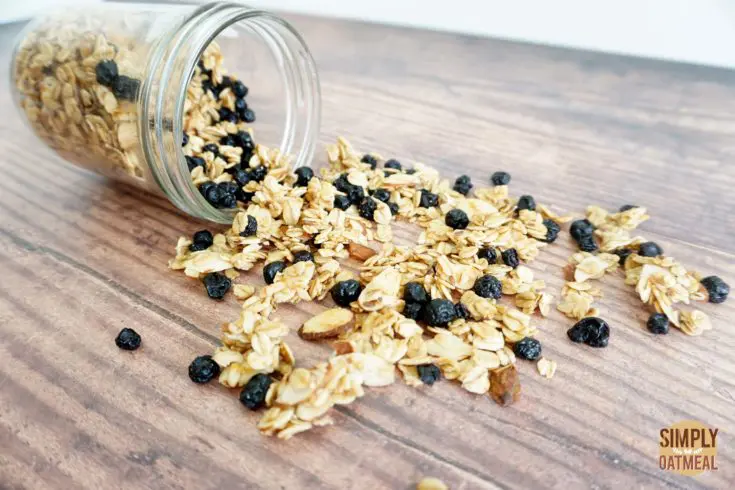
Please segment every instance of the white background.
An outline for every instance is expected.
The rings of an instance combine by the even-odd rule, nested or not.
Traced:
[[[550,44],[619,53],[729,67],[735,67],[735,0],[246,0],[245,3],[262,8],[359,19]],[[68,0],[0,0],[0,21],[15,20]]]

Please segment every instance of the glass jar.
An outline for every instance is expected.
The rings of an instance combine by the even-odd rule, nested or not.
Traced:
[[[191,93],[212,93],[211,98],[236,105],[229,111],[196,108],[210,119],[221,120],[222,116],[250,132],[250,122],[257,142],[294,156],[293,167],[310,164],[318,135],[320,114],[320,91],[315,63],[302,38],[288,23],[269,13],[231,2],[215,2],[204,5],[162,5],[109,3],[53,13],[29,22],[14,49],[11,71],[16,103],[39,138],[68,162],[163,195],[183,211],[195,217],[228,224],[237,208],[219,209],[209,203],[193,184],[191,163],[185,156],[190,140],[185,123],[191,126]],[[247,99],[233,95],[235,78],[244,82]],[[210,78],[208,88],[195,89],[189,85],[196,73],[197,80]],[[216,64],[221,60],[225,70]]]

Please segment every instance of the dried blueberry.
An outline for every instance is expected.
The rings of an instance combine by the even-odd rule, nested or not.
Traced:
[[[300,262],[313,262],[314,258],[312,254],[307,250],[301,250],[293,253],[293,263]]]
[[[213,237],[212,233],[207,230],[203,230],[196,232],[193,236],[192,243],[189,247],[190,251],[199,251],[204,250],[210,247],[213,243]]]
[[[265,398],[272,382],[272,379],[267,374],[258,373],[247,382],[240,393],[239,398],[240,402],[246,407],[251,410],[256,410],[265,405]]]
[[[390,211],[393,216],[397,215],[399,212],[399,205],[393,202],[388,202],[387,204]]]
[[[247,223],[244,229],[239,235],[243,237],[248,237],[253,236],[257,234],[258,227],[258,223],[256,218],[250,215],[247,215]]]
[[[470,313],[468,309],[463,303],[459,302],[454,305],[455,313],[456,318],[463,319],[469,318],[470,317]]]
[[[640,244],[638,254],[645,257],[655,257],[659,256],[663,254],[663,250],[659,245],[654,242],[649,241],[644,243]]]
[[[215,157],[219,156],[219,152],[218,145],[214,143],[210,143],[205,145],[202,147],[202,152],[211,152],[214,156]]]
[[[232,123],[238,123],[238,115],[234,112],[227,108],[223,107],[218,110],[219,120],[224,121]]]
[[[431,298],[422,284],[418,282],[408,282],[404,287],[403,299],[407,302],[420,303],[420,304],[427,303]]]
[[[508,185],[511,180],[511,176],[507,172],[499,171],[492,174],[491,179],[492,184],[497,186],[502,185]]]
[[[247,171],[240,169],[236,169],[232,174],[235,181],[240,187],[247,185],[251,180],[251,174]]]
[[[385,189],[380,188],[371,192],[371,196],[375,199],[376,199],[385,203],[389,203],[388,202],[390,198],[390,193],[389,191]]]
[[[235,182],[229,181],[225,181],[227,182],[222,182],[218,184],[218,186],[223,194],[230,194],[234,195],[237,190],[240,186]]]
[[[262,182],[265,178],[267,176],[268,170],[264,165],[261,165],[251,169],[250,174],[251,172],[251,178],[256,182]]]
[[[249,132],[244,131],[240,131],[234,135],[234,139],[237,146],[241,148],[250,150],[254,149],[254,143],[251,136]]]
[[[139,348],[141,343],[141,338],[139,334],[134,330],[130,328],[123,328],[116,337],[115,342],[117,346],[121,349],[130,351],[135,350]]]
[[[346,174],[340,174],[332,183],[337,190],[346,194],[353,185],[348,181]]]
[[[612,252],[618,256],[620,265],[624,265],[626,260],[633,252],[630,248],[622,248],[614,251]]]
[[[424,312],[424,320],[429,326],[440,327],[448,327],[446,326],[457,317],[454,309],[454,305],[451,301],[444,299],[434,299],[425,305]]]
[[[203,158],[199,157],[184,156],[186,157],[185,158],[187,165],[189,171],[191,172],[194,168],[199,167],[205,167],[205,162]]]
[[[225,75],[224,77],[223,75],[221,82],[219,83],[219,87],[223,89],[232,86],[232,78],[229,76]]]
[[[222,299],[230,288],[232,283],[230,279],[222,273],[216,272],[212,272],[203,277],[203,282],[208,296],[213,299]]]
[[[417,320],[421,319],[423,312],[424,305],[420,303],[416,303],[406,302],[403,309],[402,313],[405,317],[410,319]]]
[[[669,321],[667,316],[661,313],[652,313],[647,322],[647,327],[650,332],[656,334],[667,334],[669,330]]]
[[[232,85],[232,92],[233,92],[235,96],[239,98],[246,97],[248,93],[248,87],[243,84],[244,83],[238,80],[239,81],[235,81]]]
[[[220,145],[236,147],[236,141],[234,137],[234,135],[228,135],[230,134],[227,135],[220,138],[219,143]]]
[[[112,60],[103,60],[98,63],[95,68],[96,80],[100,84],[111,88],[113,84],[118,77],[118,68],[116,62]]]
[[[573,221],[570,227],[570,233],[574,240],[578,242],[583,238],[592,236],[595,228],[589,220],[585,219]]]
[[[256,117],[255,112],[251,109],[246,109],[241,115],[242,120],[247,123],[251,123],[255,121]]]
[[[358,299],[363,288],[361,284],[356,280],[351,279],[338,282],[330,290],[332,298],[337,305],[344,307],[349,307],[350,304]]]
[[[377,159],[373,156],[369,154],[364,154],[362,158],[361,157],[361,162],[367,164],[371,167],[370,168],[374,170],[377,166]]]
[[[277,274],[283,271],[286,267],[285,262],[281,261],[275,261],[265,265],[263,269],[263,274],[266,284],[272,284],[274,281]]]
[[[246,192],[239,188],[235,195],[236,199],[241,202],[243,203],[247,203],[251,201],[254,196],[254,193],[250,192]]]
[[[499,299],[502,295],[502,284],[495,276],[488,274],[477,279],[474,284],[473,291],[479,296],[485,298],[490,298]]]
[[[200,191],[207,202],[211,205],[215,207],[219,207],[221,199],[223,195],[220,188],[217,184],[212,183],[212,185],[206,186],[203,183],[200,187]]]
[[[234,112],[236,112],[241,119],[243,114],[248,108],[248,105],[246,100],[243,98],[237,98],[234,105]]]
[[[623,212],[627,211],[631,209],[637,208],[639,206],[628,204],[627,204],[620,207],[619,212]]]
[[[515,344],[513,348],[514,353],[516,356],[526,360],[536,360],[540,358],[542,350],[541,343],[537,339],[530,337],[525,337]]]
[[[226,209],[231,209],[237,207],[237,199],[234,192],[233,194],[222,194],[219,199],[215,207]]]
[[[309,167],[300,167],[295,170],[295,175],[298,177],[294,186],[303,187],[307,186],[309,182],[314,176],[313,170]]]
[[[420,196],[420,207],[429,208],[438,206],[439,202],[438,195],[431,192],[422,188]]]
[[[369,197],[367,197],[359,204],[358,209],[360,216],[368,220],[374,220],[374,214],[377,208],[377,201]]]
[[[351,185],[347,191],[347,195],[350,200],[352,204],[359,205],[365,198],[365,193],[363,187]]]
[[[410,175],[412,175],[416,173],[417,172],[415,168],[410,168],[406,170],[405,169],[405,174]]]
[[[511,248],[501,252],[501,255],[503,263],[515,269],[520,263],[517,252],[515,248]]]
[[[459,209],[452,209],[446,214],[445,219],[445,224],[450,227],[454,229],[466,229],[469,224],[469,219],[467,214],[463,210]]]
[[[610,331],[608,324],[602,319],[595,317],[586,317],[577,322],[574,326],[567,331],[568,337],[574,342],[585,342],[588,346],[600,348],[608,346]]]
[[[517,210],[529,210],[533,211],[536,209],[536,205],[535,200],[532,196],[528,195],[524,195],[519,198],[517,205]]]
[[[593,252],[598,249],[598,245],[593,235],[583,237],[579,239],[577,243],[578,243],[579,249],[585,252]]]
[[[182,147],[187,145],[189,140],[188,134],[185,132],[183,133],[182,134]]]
[[[188,370],[189,376],[192,381],[199,384],[207,383],[216,377],[220,374],[220,366],[213,360],[211,355],[203,355],[195,358],[190,364]]]
[[[717,304],[724,302],[728,297],[730,290],[730,286],[717,276],[709,276],[704,278],[700,281],[707,291],[709,299],[709,302]]]
[[[398,171],[402,171],[402,166],[400,162],[395,159],[389,159],[389,160],[385,162],[384,167],[386,169],[393,169]]]
[[[340,209],[345,210],[349,208],[351,204],[350,200],[349,199],[346,195],[339,194],[335,196],[334,201],[334,207]]]
[[[470,177],[466,175],[462,175],[456,179],[453,186],[453,190],[461,194],[466,196],[470,192],[473,187]]]
[[[543,241],[547,243],[553,243],[557,238],[560,231],[560,226],[554,221],[550,219],[546,219],[542,221],[547,230],[546,236]]]
[[[432,364],[425,364],[421,365],[418,365],[417,368],[418,375],[421,381],[425,384],[430,386],[432,385],[441,378],[441,371],[436,365]]]
[[[135,100],[136,95],[139,89],[140,84],[140,80],[125,76],[126,75],[119,75],[114,81],[112,87],[113,94],[119,99],[131,101]]]
[[[497,253],[495,248],[491,247],[483,247],[478,251],[477,256],[478,258],[483,259],[483,258],[487,260],[488,264],[495,264],[497,261]]]

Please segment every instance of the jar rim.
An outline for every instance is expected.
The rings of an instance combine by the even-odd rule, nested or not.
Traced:
[[[183,122],[187,89],[198,62],[205,49],[226,29],[241,22],[247,23],[253,33],[259,34],[277,60],[283,61],[278,66],[285,89],[286,122],[279,148],[283,154],[291,154],[298,147],[294,167],[308,165],[313,157],[319,131],[321,102],[319,81],[316,65],[304,40],[288,22],[271,13],[230,2],[212,2],[198,8],[171,31],[158,47],[150,60],[151,68],[142,89],[142,112],[146,117],[141,118],[141,132],[144,152],[151,163],[152,174],[163,191],[176,206],[193,216],[228,225],[239,208],[218,209],[207,202],[192,181],[182,148],[183,136]]]

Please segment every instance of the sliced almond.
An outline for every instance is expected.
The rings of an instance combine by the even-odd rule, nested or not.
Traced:
[[[359,261],[363,262],[377,253],[376,251],[371,248],[357,243],[352,242],[348,244],[348,251],[351,257]]]
[[[343,332],[348,324],[353,320],[354,316],[351,310],[342,308],[332,308],[317,315],[306,321],[298,331],[299,336],[306,340],[315,340],[334,337]]]

